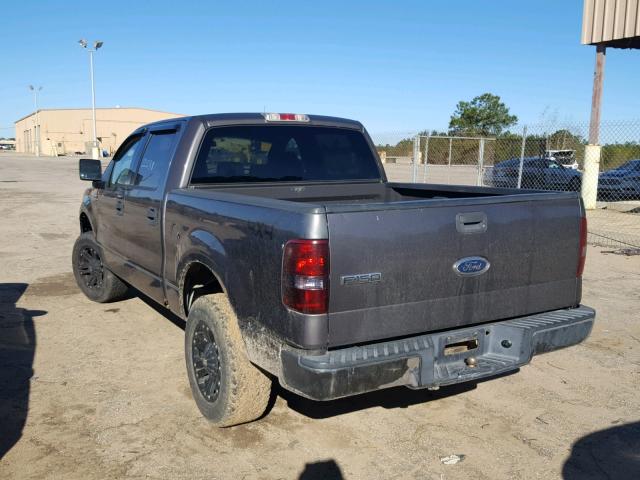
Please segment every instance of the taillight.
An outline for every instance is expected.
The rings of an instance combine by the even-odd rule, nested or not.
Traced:
[[[290,240],[285,246],[284,251],[282,281],[282,293],[283,303],[291,309],[307,314],[319,314],[326,313],[328,308],[329,252],[327,240]]]
[[[580,234],[579,253],[579,257],[577,271],[576,276],[580,278],[583,274],[585,264],[587,247],[587,220],[585,216],[582,216],[580,223]]]

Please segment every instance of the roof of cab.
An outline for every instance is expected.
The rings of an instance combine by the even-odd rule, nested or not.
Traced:
[[[263,113],[218,113],[214,114],[197,115],[163,120],[144,125],[140,129],[165,125],[168,123],[197,121],[204,123],[207,127],[231,125],[254,124],[272,124],[274,125],[291,124],[325,126],[330,126],[362,130],[363,126],[359,121],[336,117],[315,115],[308,115],[309,121],[307,122],[286,121],[278,122],[267,122]]]

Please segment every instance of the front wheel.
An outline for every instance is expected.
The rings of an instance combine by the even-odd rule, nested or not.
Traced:
[[[195,301],[189,311],[185,335],[185,355],[188,377],[194,399],[200,411],[210,422],[220,427],[231,426],[252,421],[258,418],[265,412],[270,398],[272,382],[267,376],[249,361],[237,319],[225,294],[203,295]]]
[[[96,242],[92,232],[85,232],[80,235],[74,244],[72,256],[72,265],[74,276],[78,286],[87,297],[92,300],[99,303],[105,303],[115,301],[124,298],[128,290],[127,285],[105,267],[103,263],[102,251]]]

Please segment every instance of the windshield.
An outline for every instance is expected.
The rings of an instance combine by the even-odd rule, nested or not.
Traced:
[[[249,125],[245,126],[221,127],[210,129],[204,138],[191,179],[192,184],[291,181],[380,180],[381,176],[373,153],[361,131],[329,127],[290,125]]]

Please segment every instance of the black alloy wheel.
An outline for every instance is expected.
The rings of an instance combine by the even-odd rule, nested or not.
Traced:
[[[200,321],[195,328],[192,344],[192,361],[197,384],[201,394],[209,402],[216,402],[220,391],[220,379],[221,379],[219,350],[212,331],[204,322]]]
[[[80,252],[77,261],[77,265],[78,271],[85,285],[89,289],[98,289],[102,288],[104,280],[104,269],[100,255],[95,249],[89,246],[84,246]]]

